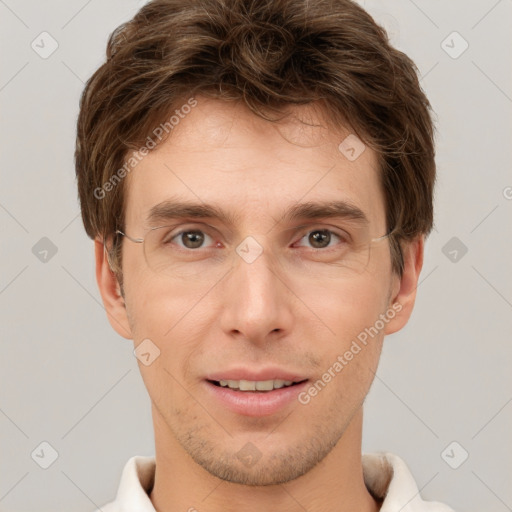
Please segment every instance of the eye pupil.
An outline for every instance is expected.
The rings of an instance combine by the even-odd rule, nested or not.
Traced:
[[[182,240],[184,244],[187,248],[197,248],[201,246],[204,240],[204,236],[202,235],[200,231],[188,231],[183,233],[182,234]],[[190,242],[193,245],[189,245]]]
[[[312,232],[311,233],[309,239],[313,246],[317,247],[319,243],[321,248],[326,246],[322,243],[327,240],[327,245],[329,244],[330,240],[330,234],[328,230],[317,230]]]

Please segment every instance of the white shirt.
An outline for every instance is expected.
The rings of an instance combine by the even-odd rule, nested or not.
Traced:
[[[405,462],[399,456],[389,453],[362,454],[363,473],[366,486],[376,498],[384,498],[380,512],[454,512],[452,508],[441,503],[430,501],[424,501],[421,497],[417,486]],[[103,506],[94,512],[156,512],[148,496],[153,484],[156,464],[155,457],[135,456],[129,459],[124,467],[116,498],[114,501]]]

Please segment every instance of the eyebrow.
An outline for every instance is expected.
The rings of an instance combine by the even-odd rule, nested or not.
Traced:
[[[216,219],[228,225],[235,225],[240,219],[240,215],[228,212],[217,206],[204,203],[200,204],[177,200],[166,200],[152,207],[149,211],[146,220],[150,225],[159,222],[175,219],[191,218],[198,219]],[[369,224],[368,218],[360,208],[350,202],[338,200],[340,201],[314,202],[307,202],[294,205],[283,213],[279,222],[292,222],[298,220],[336,218],[349,219],[363,225]]]

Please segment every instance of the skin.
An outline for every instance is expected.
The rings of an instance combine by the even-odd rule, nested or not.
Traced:
[[[251,265],[234,255],[230,272],[228,263],[216,268],[208,254],[194,264],[202,278],[157,275],[146,263],[142,245],[123,240],[124,297],[106,259],[102,240],[96,239],[97,281],[111,325],[123,337],[134,340],[135,347],[149,337],[161,352],[150,366],[137,363],[152,402],[156,458],[155,484],[149,496],[157,511],[236,511],[266,512],[272,510],[328,512],[379,510],[380,503],[373,499],[364,484],[361,461],[362,407],[377,368],[384,336],[400,330],[410,318],[423,259],[423,236],[404,247],[405,269],[402,278],[392,272],[388,241],[373,252],[364,273],[350,274],[316,262],[317,275],[301,272],[285,250],[291,247],[308,262],[308,238],[284,237],[285,224],[276,225],[286,208],[299,202],[346,199],[361,208],[369,219],[369,230],[374,238],[385,234],[385,202],[379,182],[376,155],[369,147],[352,163],[337,148],[350,130],[327,130],[320,111],[309,106],[292,107],[292,119],[277,126],[255,116],[242,105],[198,97],[198,105],[174,128],[172,135],[142,160],[127,180],[126,232],[133,237],[143,237],[148,226],[143,220],[151,207],[171,196],[190,201],[212,203],[240,216],[235,227],[208,220],[216,229],[224,251],[235,248],[246,236],[253,236],[265,250]],[[273,415],[255,418],[236,414],[216,403],[205,391],[206,373],[243,365],[260,367],[275,364],[316,382],[366,327],[370,326],[396,302],[402,308],[320,393],[306,405],[294,403]],[[249,468],[235,455],[250,441],[262,456]],[[309,221],[312,227],[337,226],[335,219]],[[205,240],[205,246],[216,248],[214,238]],[[183,220],[183,224],[196,226],[197,220]],[[297,119],[316,124],[307,127]]]

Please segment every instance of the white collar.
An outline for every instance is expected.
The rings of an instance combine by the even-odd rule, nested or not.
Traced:
[[[404,461],[399,457],[390,453],[372,453],[362,455],[363,472],[365,483],[370,492],[377,498],[384,498],[380,512],[455,512],[451,508],[438,502],[426,501],[422,500],[417,486],[412,475]],[[156,512],[147,494],[153,485],[156,464],[154,456],[133,456],[126,463],[123,470],[115,501],[103,506],[99,511],[104,512]]]

